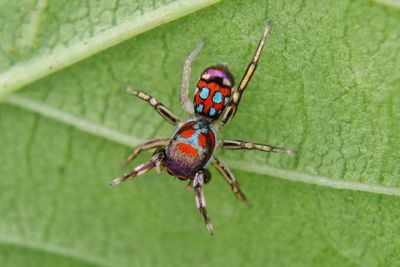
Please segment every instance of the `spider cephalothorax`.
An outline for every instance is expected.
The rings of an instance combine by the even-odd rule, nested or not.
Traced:
[[[236,112],[243,93],[249,82],[255,70],[271,25],[267,23],[260,41],[254,55],[243,76],[237,88],[233,90],[234,78],[225,65],[221,65],[210,67],[204,70],[197,83],[193,103],[189,100],[188,93],[190,75],[192,62],[202,48],[202,43],[191,53],[185,61],[180,99],[184,111],[194,117],[182,123],[178,117],[156,99],[146,93],[128,88],[128,92],[146,101],[165,119],[172,124],[178,127],[171,138],[160,138],[152,139],[141,144],[130,153],[124,162],[127,163],[134,159],[140,152],[150,149],[156,149],[151,160],[136,167],[126,174],[111,181],[109,185],[116,185],[126,180],[141,175],[155,167],[158,171],[165,167],[168,173],[182,180],[188,180],[195,192],[196,203],[208,230],[212,234],[213,228],[205,208],[205,201],[203,193],[203,185],[211,180],[211,175],[207,168],[209,164],[216,168],[228,183],[237,197],[247,205],[248,202],[233,174],[214,154],[216,146],[225,149],[252,149],[267,152],[294,153],[290,149],[238,140],[222,140],[217,142],[216,131],[232,119]]]
[[[181,179],[187,179],[195,176],[196,172],[204,167],[208,163],[212,156],[215,148],[215,134],[209,124],[201,120],[190,120],[181,126],[170,140],[168,147],[166,149],[166,154],[165,165],[169,172]]]

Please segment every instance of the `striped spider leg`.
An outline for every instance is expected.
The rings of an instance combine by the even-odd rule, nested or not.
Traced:
[[[117,185],[129,179],[142,175],[150,170],[155,167],[160,166],[158,165],[162,163],[162,161],[165,157],[165,150],[161,150],[161,151],[156,152],[153,156],[151,160],[136,167],[127,173],[121,176],[114,179],[110,182],[109,183],[110,186]]]
[[[180,121],[179,117],[174,114],[158,100],[144,92],[135,90],[129,87],[125,90],[130,94],[134,95],[150,104],[156,111],[160,115],[168,122],[173,125],[178,125]],[[115,185],[120,183],[128,179],[142,174],[148,171],[154,167],[156,167],[158,173],[161,171],[162,163],[162,159],[165,157],[160,155],[154,154],[152,160],[137,167],[123,176],[117,178],[110,182],[110,185]],[[123,165],[127,165],[131,161],[139,154],[143,151],[156,148],[163,148],[167,146],[170,138],[153,138],[155,139],[148,140],[134,148],[130,154],[124,159]],[[158,160],[156,159],[161,158]]]
[[[132,151],[126,158],[123,164],[124,165],[126,165],[131,161],[139,154],[143,151],[151,149],[158,148],[166,147],[168,144],[170,138],[155,138],[146,141],[141,144],[140,144],[135,148]]]
[[[272,146],[267,144],[263,144],[245,141],[237,140],[221,140],[218,144],[219,148],[225,149],[256,150],[266,152],[284,153],[289,154],[294,154],[295,150],[288,148]],[[231,187],[233,192],[240,201],[244,202],[247,206],[251,206],[243,192],[240,189],[239,184],[232,173],[229,168],[225,166],[223,162],[218,159],[219,158],[214,157],[211,163],[213,167],[217,169],[220,174],[221,174]]]
[[[233,93],[230,101],[223,113],[219,119],[217,124],[217,128],[221,128],[231,120],[234,116],[237,110],[242,96],[256,69],[257,65],[270,30],[271,23],[267,22],[265,26],[263,34],[260,40],[257,48],[251,61],[247,67],[245,72],[242,77],[238,87]]]
[[[208,171],[202,170],[198,170],[200,171],[197,171],[193,180],[193,186],[195,193],[196,204],[201,214],[207,229],[210,234],[213,235],[213,227],[210,219],[207,213],[206,208],[206,204],[203,192],[203,184],[206,183],[206,176]]]
[[[219,147],[220,147],[224,149],[233,149],[256,150],[266,152],[273,152],[280,153],[293,154],[296,152],[294,149],[281,147],[272,146],[267,144],[263,144],[246,141],[238,140],[221,140],[219,143]]]
[[[138,91],[129,87],[125,90],[129,93],[145,101],[151,105],[159,115],[160,115],[167,121],[171,124],[177,126],[180,122],[180,120],[178,116],[177,116],[165,106],[155,98],[148,94],[142,91]]]
[[[227,182],[230,185],[233,192],[240,201],[243,202],[246,206],[250,207],[251,205],[244,194],[241,190],[237,181],[234,175],[226,165],[221,161],[217,158],[215,156],[211,162],[212,166],[216,169]]]

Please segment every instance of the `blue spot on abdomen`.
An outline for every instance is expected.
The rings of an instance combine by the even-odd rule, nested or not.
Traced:
[[[216,92],[213,97],[213,99],[212,99],[214,103],[218,104],[222,102],[222,93],[220,92]]]
[[[207,99],[209,95],[210,90],[206,87],[203,87],[200,92],[200,98],[205,99]]]
[[[211,107],[209,111],[209,115],[212,116],[214,116],[216,113],[216,111],[214,107]]]
[[[198,106],[197,104],[196,111],[199,113],[201,113],[203,110],[204,105],[203,104],[199,104]]]

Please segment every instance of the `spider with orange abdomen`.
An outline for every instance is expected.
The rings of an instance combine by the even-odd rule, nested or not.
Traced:
[[[140,165],[124,175],[111,181],[109,185],[114,185],[143,174],[153,168],[160,171],[164,166],[168,173],[182,180],[189,180],[189,185],[193,187],[198,208],[210,234],[213,234],[213,227],[206,210],[206,205],[203,193],[203,185],[211,180],[211,175],[207,168],[210,163],[221,174],[231,187],[233,192],[242,202],[249,204],[239,185],[231,171],[213,154],[216,146],[223,149],[238,149],[257,150],[266,152],[295,153],[291,149],[239,140],[221,140],[217,142],[216,132],[233,118],[238,108],[242,95],[254,73],[270,29],[270,23],[267,23],[254,55],[241,80],[238,87],[234,89],[234,79],[227,66],[223,64],[205,69],[198,80],[193,103],[189,99],[188,95],[189,83],[192,62],[201,50],[203,43],[199,44],[196,48],[187,58],[184,65],[180,101],[184,111],[194,117],[183,123],[182,121],[159,101],[146,93],[128,88],[128,92],[147,102],[167,121],[178,128],[171,138],[158,138],[147,141],[136,147],[128,156],[125,161],[125,165],[135,158],[143,150],[156,149],[150,161]]]

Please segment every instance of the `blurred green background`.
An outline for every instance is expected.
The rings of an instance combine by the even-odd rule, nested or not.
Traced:
[[[213,5],[212,1],[64,1],[28,0],[11,2],[0,0],[0,96],[0,166],[0,266],[345,266],[399,266],[400,240],[400,164],[399,122],[400,116],[400,2],[362,1],[223,1]],[[300,151],[294,156],[247,151],[216,152],[232,169],[254,207],[248,209],[237,200],[219,174],[213,171],[213,179],[205,190],[208,210],[215,228],[215,236],[209,236],[195,206],[193,193],[184,191],[186,184],[164,173],[159,176],[154,172],[114,188],[109,188],[106,183],[123,172],[118,167],[132,146],[146,139],[173,134],[174,128],[162,120],[148,105],[126,94],[122,89],[127,85],[147,91],[185,119],[178,102],[183,61],[200,39],[205,39],[205,46],[193,66],[192,85],[204,68],[222,61],[227,63],[238,81],[249,61],[267,20],[274,22],[271,33],[257,70],[244,96],[235,119],[219,133],[220,138],[248,140],[296,148]],[[172,4],[177,20],[166,19],[156,27],[132,38],[123,31],[119,31],[120,44],[98,52],[92,38],[105,42],[114,36],[109,33],[123,23],[135,25],[153,11],[167,10]],[[36,76],[37,68],[59,55],[72,58],[77,43],[86,48],[70,67],[63,68],[63,62],[54,61],[55,74],[51,68]],[[179,7],[182,3],[209,6],[189,15]],[[144,152],[130,167],[147,160],[152,154]],[[9,75],[19,65],[27,72]],[[14,84],[12,95],[8,95],[7,81]]]

